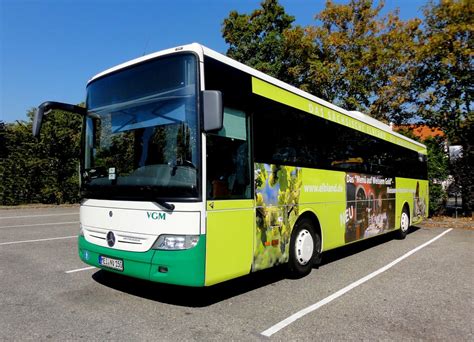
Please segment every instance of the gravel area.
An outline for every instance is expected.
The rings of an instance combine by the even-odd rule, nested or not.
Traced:
[[[461,217],[455,218],[447,216],[437,216],[428,219],[417,225],[422,228],[449,228],[470,230],[474,230],[474,217]]]

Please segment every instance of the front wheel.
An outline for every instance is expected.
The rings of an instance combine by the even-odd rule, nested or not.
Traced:
[[[410,224],[410,220],[409,216],[408,209],[405,207],[402,212],[400,220],[400,228],[397,232],[397,235],[399,239],[403,239],[406,237]]]
[[[319,235],[314,233],[314,229],[310,220],[303,219],[296,224],[293,230],[290,245],[288,268],[289,274],[291,277],[298,278],[302,277],[310,273],[313,265],[319,261],[319,252],[321,244]]]

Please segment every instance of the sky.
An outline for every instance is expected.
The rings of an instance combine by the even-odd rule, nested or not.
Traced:
[[[222,53],[226,52],[227,46],[221,35],[222,23],[232,9],[242,13],[249,13],[259,7],[260,0],[73,0],[0,0],[0,121],[9,122],[26,119],[26,111],[48,100],[75,104],[85,101],[85,84],[94,75],[113,66],[137,57],[171,47],[197,42]],[[295,16],[295,25],[315,25],[314,15],[323,9],[325,0],[279,0],[288,14]],[[426,0],[385,0],[384,14],[399,7],[401,19],[422,17],[421,7],[425,4]],[[349,1],[336,0],[345,3]]]

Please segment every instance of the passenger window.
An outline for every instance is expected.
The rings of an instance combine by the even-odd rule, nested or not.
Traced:
[[[211,200],[220,199],[250,199],[252,194],[250,171],[251,170],[248,126],[248,117],[244,112],[229,108],[224,108],[224,119],[223,128],[215,134],[207,134],[207,198]]]

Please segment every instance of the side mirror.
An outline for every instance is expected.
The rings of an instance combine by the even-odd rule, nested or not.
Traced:
[[[40,132],[44,115],[49,113],[53,110],[62,110],[81,115],[85,116],[87,112],[85,108],[69,104],[57,102],[48,101],[43,103],[36,109],[34,117],[33,124],[32,132],[34,137],[38,137]]]
[[[43,117],[45,109],[43,105],[43,104],[39,106],[35,111],[33,123],[32,132],[34,137],[38,137],[39,135],[42,124]]]
[[[204,132],[214,131],[222,129],[223,125],[223,108],[222,93],[219,91],[210,90],[206,90],[202,92],[203,125]]]

